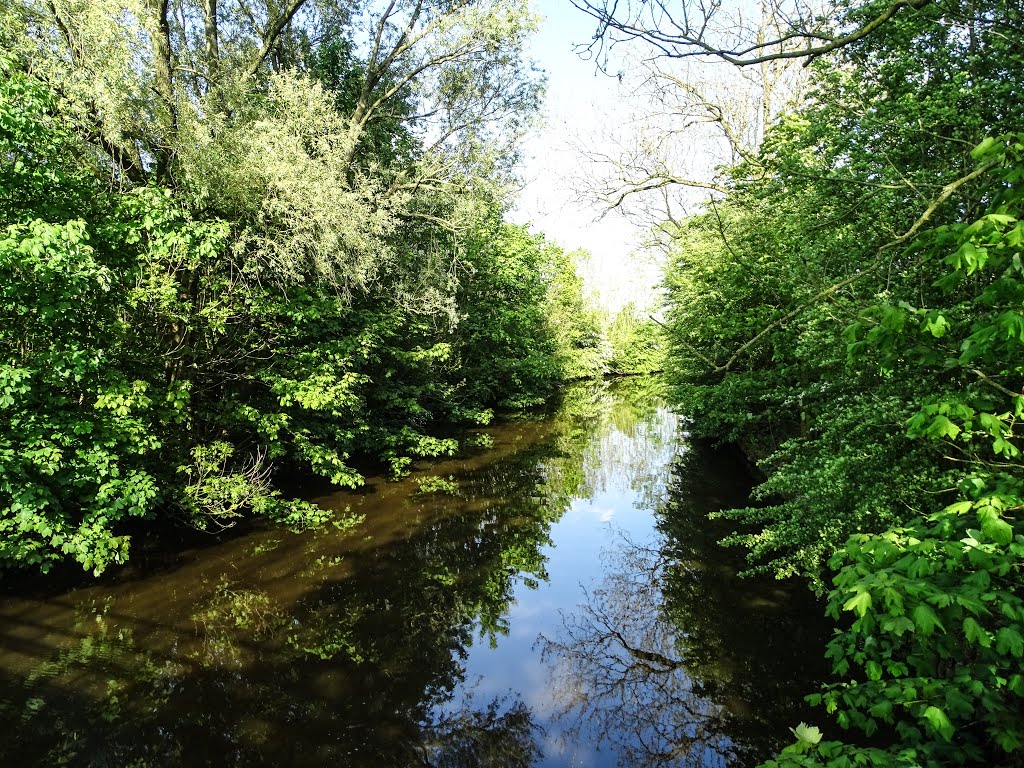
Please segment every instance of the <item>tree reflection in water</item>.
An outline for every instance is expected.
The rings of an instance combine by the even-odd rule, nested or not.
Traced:
[[[657,510],[659,537],[643,544],[621,534],[616,545],[605,551],[606,576],[574,613],[564,615],[560,632],[539,642],[550,669],[566,740],[594,739],[615,752],[621,766],[693,766],[754,765],[768,758],[789,736],[788,728],[807,716],[802,696],[814,689],[826,671],[818,655],[808,659],[802,649],[823,647],[825,626],[814,600],[799,585],[737,576],[741,563],[716,543],[726,532],[721,524],[706,520],[710,511],[744,500],[743,469],[723,455],[696,444],[676,460],[667,500]]]
[[[347,612],[333,609],[332,595],[289,611],[265,591],[244,589],[225,579],[194,613],[195,635],[170,648],[154,649],[143,638],[145,627],[125,622],[109,601],[82,607],[71,630],[79,640],[34,668],[24,680],[0,677],[0,718],[19,725],[0,748],[0,764],[102,766],[179,766],[334,765],[528,768],[540,754],[529,709],[516,699],[497,698],[482,704],[469,699],[452,702],[450,692],[462,673],[459,659],[469,641],[465,604],[456,588],[408,584],[404,603],[395,592],[380,599],[393,605],[391,613]],[[399,619],[407,635],[387,631]],[[438,702],[450,704],[439,716]],[[308,647],[316,635],[320,645]]]
[[[534,738],[538,728],[533,722],[530,710],[519,700],[509,707],[505,701],[495,698],[485,708],[477,710],[464,708],[457,713],[446,715],[430,728],[430,738],[425,740],[421,752],[424,764],[433,768],[527,768],[543,755]]]
[[[678,448],[679,423],[661,406],[648,380],[572,388],[559,415],[492,428],[496,446],[482,455],[434,465],[428,472],[457,478],[457,493],[441,496],[420,495],[415,479],[336,499],[366,515],[360,530],[288,536],[256,531],[184,557],[179,565],[75,592],[0,598],[0,720],[17,726],[0,744],[0,764],[100,766],[296,766],[498,768],[572,764],[599,737],[627,766],[712,765],[761,757],[800,715],[792,715],[808,674],[798,649],[822,645],[800,640],[794,616],[819,614],[777,584],[735,580],[735,564],[714,544],[723,532],[705,519],[709,511],[743,499],[742,471],[692,447],[666,472]],[[551,605],[573,606],[581,567],[590,568],[608,532],[599,505],[648,532],[654,509],[659,538],[650,543],[622,536],[605,556],[606,575],[556,637],[558,619]],[[538,671],[476,695],[465,686],[472,660],[514,649],[500,664]],[[554,636],[542,649],[554,672],[562,722],[551,722],[544,667],[529,652],[537,630]],[[529,631],[510,631],[516,605]],[[554,570],[571,583],[548,584]],[[739,498],[719,498],[730,487]]]
[[[515,584],[543,584],[551,523],[565,512],[582,474],[580,448],[597,428],[608,392],[580,393],[581,413],[566,408],[558,418],[508,425],[496,431],[510,453],[494,451],[454,467],[459,491],[453,496],[420,496],[411,481],[387,485],[378,494],[343,495],[342,503],[361,503],[379,535],[327,531],[270,543],[267,536],[226,541],[193,567],[153,573],[117,586],[98,603],[90,597],[102,588],[5,606],[12,621],[0,633],[0,718],[20,725],[0,746],[0,764],[66,764],[87,766],[270,765],[418,766],[527,768],[541,755],[530,711],[513,695],[478,701],[452,695],[465,676],[464,662],[473,644],[503,636]]]
[[[579,612],[565,617],[561,635],[556,639],[542,639],[543,655],[552,665],[553,690],[561,708],[562,717],[571,724],[564,734],[567,740],[597,739],[618,751],[620,765],[641,766],[725,764],[731,743],[717,725],[721,707],[698,693],[680,652],[685,636],[663,613],[661,587],[667,566],[659,551],[623,539],[620,549],[605,555],[610,574],[602,585],[589,592]]]

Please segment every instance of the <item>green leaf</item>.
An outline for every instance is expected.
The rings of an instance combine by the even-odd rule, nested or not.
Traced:
[[[949,323],[943,315],[939,314],[933,318],[927,318],[925,326],[926,330],[930,332],[934,338],[940,338],[945,335],[949,328]]]
[[[863,617],[871,606],[872,602],[872,598],[870,593],[862,591],[858,593],[845,602],[843,606],[844,610],[852,610],[856,612],[858,616]]]
[[[973,617],[967,617],[963,623],[964,633],[968,640],[982,647],[987,648],[991,646],[992,640],[990,636]]]
[[[944,511],[954,515],[960,515],[969,512],[973,506],[973,502],[969,501],[960,501],[946,507]]]
[[[821,741],[821,731],[816,727],[806,723],[802,723],[795,728],[789,729],[797,739],[797,743],[793,745],[797,752],[803,754],[811,751],[817,743]]]
[[[1004,655],[1008,653],[1018,658],[1024,655],[1024,640],[1018,630],[1012,627],[1002,627],[996,634],[996,648],[997,652]]]
[[[997,138],[991,137],[987,137],[971,151],[971,156],[974,160],[979,161],[998,150],[1001,144]]]
[[[1013,529],[1011,525],[1001,518],[992,517],[987,519],[982,522],[982,530],[984,534],[994,542],[1001,545],[1006,545],[1012,542],[1013,536]]]
[[[1008,690],[1016,694],[1016,695],[1024,697],[1024,675],[1020,674],[1015,674],[1010,677],[1007,684]]]
[[[945,416],[940,414],[935,417],[929,426],[926,434],[930,437],[938,439],[945,438],[954,439],[962,430]]]
[[[883,700],[871,706],[869,711],[870,715],[890,723],[893,709],[893,703],[888,700]]]
[[[954,727],[944,712],[940,709],[934,706],[929,706],[923,713],[923,717],[927,720],[934,730],[946,741],[950,741],[955,731]]]
[[[881,679],[883,670],[882,665],[876,661],[872,660],[867,662],[866,667],[866,672],[869,680],[876,681]]]
[[[942,632],[946,632],[938,616],[930,606],[922,603],[913,609],[912,616],[914,622],[919,632],[926,636],[931,635],[937,626]]]

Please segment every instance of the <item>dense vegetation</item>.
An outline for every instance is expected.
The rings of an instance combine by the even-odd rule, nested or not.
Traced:
[[[761,24],[722,34],[719,3],[630,2],[577,2],[601,22],[594,47],[646,40],[661,60],[698,56],[748,68],[758,96],[757,117],[741,125],[742,104],[717,104],[689,74],[652,69],[649,79],[680,91],[690,123],[718,125],[730,148],[714,182],[661,170],[631,178],[618,198],[677,185],[713,193],[692,217],[664,216],[655,234],[670,245],[664,317],[670,348],[663,360],[654,323],[627,306],[607,326],[587,304],[573,257],[503,218],[517,142],[537,104],[541,84],[521,53],[535,21],[522,2],[418,1],[360,8],[319,0],[249,3],[244,0],[25,0],[0,4],[0,530],[0,564],[42,568],[67,558],[97,572],[128,557],[127,522],[170,517],[214,530],[250,513],[300,527],[324,522],[328,513],[280,493],[275,474],[294,465],[343,485],[359,485],[358,459],[373,458],[402,474],[416,458],[454,453],[458,425],[487,423],[496,410],[537,406],[566,378],[666,368],[674,394],[700,433],[741,443],[765,473],[756,507],[725,510],[754,570],[804,578],[827,596],[838,630],[827,651],[838,680],[814,696],[847,734],[802,725],[776,765],[1024,765],[1024,445],[1024,136],[1021,132],[1024,13],[1020,0],[841,0],[819,14],[798,3],[765,3]]]
[[[382,8],[302,0],[283,2],[121,0],[34,2],[0,4],[0,491],[0,565],[46,569],[67,559],[97,573],[127,558],[132,520],[173,519],[214,531],[250,513],[300,527],[324,522],[328,513],[281,493],[276,479],[282,467],[297,467],[349,487],[362,483],[359,461],[374,460],[401,474],[415,458],[453,453],[458,425],[486,423],[499,410],[541,404],[564,378],[604,371],[598,315],[586,307],[574,257],[504,219],[515,148],[538,103],[542,81],[523,57],[524,41],[537,23],[523,2],[394,3]]]
[[[675,184],[714,192],[697,215],[665,219],[658,231],[672,242],[666,287],[670,351],[667,368],[676,395],[699,433],[740,442],[765,473],[756,507],[725,511],[738,528],[727,542],[747,547],[752,570],[802,576],[822,591],[832,579],[827,608],[839,627],[828,649],[838,681],[812,697],[834,715],[819,728],[797,728],[798,741],[772,765],[1024,765],[1024,470],[1020,424],[1024,409],[1024,142],[1019,115],[1024,93],[1024,7],[1014,0],[954,2],[847,0],[823,15],[783,11],[803,4],[764,4],[761,24],[725,26],[714,3],[578,3],[601,21],[596,47],[604,54],[619,42],[646,42],[663,68],[651,75],[671,84],[669,61],[712,60],[740,66],[757,95],[754,123],[765,128],[760,141],[746,141],[734,116],[745,105],[708,98],[707,85],[680,72],[672,86],[688,109],[719,129],[733,152],[715,180],[701,185],[681,173],[622,176],[626,194]],[[785,95],[771,89],[797,82]]]
[[[663,369],[665,348],[662,330],[651,317],[641,315],[633,301],[625,305],[612,317],[607,326],[607,335],[610,352],[608,358],[608,369],[614,373],[635,374],[645,374],[659,372]]]

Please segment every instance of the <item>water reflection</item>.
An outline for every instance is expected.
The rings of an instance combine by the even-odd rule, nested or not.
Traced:
[[[745,734],[759,722],[748,703],[781,700],[789,689],[773,677],[782,673],[735,624],[791,622],[787,594],[741,590],[720,560],[702,516],[736,473],[715,476],[680,452],[679,423],[659,402],[649,380],[570,389],[558,415],[488,429],[494,447],[483,453],[437,464],[402,483],[375,482],[371,491],[320,499],[326,506],[351,507],[366,518],[358,529],[294,536],[276,531],[256,532],[182,555],[169,565],[67,593],[32,598],[11,594],[0,599],[0,719],[17,725],[0,744],[0,764],[108,766],[244,765],[493,766],[640,764],[654,754],[661,763],[753,754],[761,743]],[[447,493],[421,493],[428,477],[453,478]],[[545,662],[534,645],[539,632],[550,638]],[[766,653],[793,656],[783,643]],[[597,726],[584,733],[574,716]]]
[[[738,561],[716,545],[727,530],[707,520],[707,513],[744,499],[747,490],[735,462],[700,445],[693,445],[675,461],[667,500],[657,508],[657,534],[641,542],[625,534],[604,551],[605,576],[574,612],[565,615],[557,632],[541,637],[540,646],[550,667],[564,740],[605,742],[619,766],[696,766],[757,765],[786,742],[787,726],[808,716],[801,698],[825,671],[819,655],[825,639],[819,609],[801,588],[764,579],[737,579]]]
[[[419,520],[410,530],[389,530],[385,536],[339,538],[326,534],[258,549],[249,542],[229,542],[217,553],[222,564],[259,556],[264,567],[239,577],[229,568],[212,581],[187,568],[124,586],[100,605],[82,599],[73,616],[47,616],[45,630],[56,629],[64,636],[36,635],[40,652],[56,642],[64,647],[22,679],[4,686],[3,716],[23,723],[14,740],[1,747],[8,759],[88,765],[321,765],[461,765],[485,755],[505,754],[499,765],[529,765],[537,753],[528,711],[517,702],[458,703],[441,718],[432,714],[463,678],[463,661],[473,642],[502,634],[513,582],[546,579],[541,551],[551,521],[560,511],[535,489],[545,481],[538,470],[542,458],[556,453],[546,437],[493,465],[472,466],[459,477],[459,497],[423,499],[409,494],[365,497],[365,514],[385,514],[396,504],[403,522]],[[527,432],[517,431],[514,439],[530,441]]]
[[[549,478],[548,489],[558,495],[564,507],[574,500],[591,500],[597,495],[611,491],[630,491],[629,505],[648,510],[654,509],[666,488],[666,467],[679,448],[680,428],[677,418],[667,410],[660,394],[662,386],[657,378],[645,377],[620,381],[614,386],[607,385],[570,388],[566,394],[562,412],[574,414],[573,424],[564,431],[557,442],[563,461],[547,460],[543,471]]]

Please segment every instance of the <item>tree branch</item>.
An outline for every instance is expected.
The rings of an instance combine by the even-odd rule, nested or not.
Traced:
[[[308,0],[290,0],[277,18],[269,24],[261,48],[246,73],[249,77],[255,76],[258,72],[276,44],[281,34],[301,7],[305,4]]]
[[[715,367],[715,373],[725,373],[739,358],[742,354],[775,329],[793,319],[822,299],[834,294],[875,271],[882,263],[881,257],[890,250],[911,240],[930,219],[934,213],[956,190],[987,172],[997,165],[999,161],[993,161],[979,167],[969,174],[947,184],[927,208],[904,234],[879,248],[872,263],[860,271],[823,289],[791,311],[769,324],[752,338],[740,346],[723,365]]]
[[[589,0],[570,0],[575,7],[598,21],[598,30],[592,42],[581,48],[590,52],[608,45],[605,39],[611,30],[619,31],[628,39],[640,39],[673,59],[705,55],[713,56],[737,66],[746,66],[787,59],[807,58],[809,63],[813,58],[839,49],[869,36],[904,9],[921,10],[936,0],[896,0],[875,17],[847,34],[833,37],[807,30],[794,29],[771,40],[760,40],[746,47],[726,48],[714,45],[705,39],[708,23],[720,6],[718,2],[702,11],[702,24],[694,29],[685,16],[682,24],[675,23],[667,9],[665,0],[660,0],[652,6],[642,3],[642,7],[653,15],[655,9],[664,14],[679,32],[675,34],[655,28],[648,29],[638,25],[639,20],[621,20],[614,18],[618,8],[618,0],[598,6]],[[786,44],[795,40],[802,40],[804,45],[794,48],[785,48]]]
[[[610,194],[606,213],[621,207],[627,198],[633,195],[670,186],[683,186],[694,189],[704,189],[723,194],[728,194],[730,190],[726,187],[711,181],[703,181],[678,177],[665,173],[663,174],[653,174],[643,179],[636,181],[626,181],[627,188],[616,193]]]

